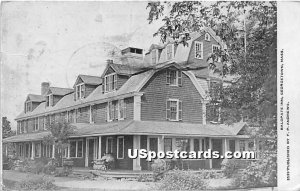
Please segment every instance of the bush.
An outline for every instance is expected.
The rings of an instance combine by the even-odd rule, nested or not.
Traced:
[[[24,180],[17,184],[18,189],[21,190],[54,190],[58,188],[53,184],[53,180],[50,179],[45,177],[39,177],[37,178],[36,178]]]
[[[137,181],[140,182],[153,182],[153,177],[150,175],[146,174],[142,174],[138,177]]]
[[[233,176],[234,178],[234,185],[237,187],[242,188],[259,187],[272,186],[276,186],[277,182],[277,171],[276,173],[277,166],[276,164],[271,157],[255,161],[252,161],[248,166],[248,167],[240,171],[235,175]]]
[[[193,171],[176,170],[172,170],[167,173],[159,182],[156,186],[155,190],[199,190],[204,189],[208,186],[201,174],[197,174],[192,172]]]
[[[221,169],[223,170],[224,176],[228,178],[232,178],[239,170],[244,169],[248,166],[250,162],[246,160],[232,159],[224,159],[221,164]]]

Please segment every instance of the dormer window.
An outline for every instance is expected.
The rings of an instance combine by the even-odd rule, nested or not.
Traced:
[[[210,34],[208,33],[205,34],[205,39],[206,41],[210,41]]]
[[[195,44],[195,58],[198,59],[203,59],[203,42],[196,41]]]
[[[32,102],[31,101],[27,101],[25,104],[25,113],[33,111],[32,110]]]
[[[158,51],[159,50],[155,49],[151,51],[151,62],[152,64],[156,64],[157,62],[158,57],[157,53]]]
[[[54,106],[53,105],[53,94],[50,94],[46,96],[46,107]]]
[[[76,100],[83,99],[85,96],[85,86],[83,83],[81,84],[76,85],[75,89],[76,93]]]
[[[113,91],[117,89],[117,75],[114,73],[107,75],[104,77],[104,86],[105,86],[104,88],[105,92],[109,92]]]
[[[166,51],[166,60],[169,60],[173,59],[174,53],[174,48],[173,44],[169,44],[168,46],[167,44]]]
[[[166,82],[168,85],[175,86],[181,86],[182,84],[182,73],[181,71],[173,70],[167,70],[166,77]]]

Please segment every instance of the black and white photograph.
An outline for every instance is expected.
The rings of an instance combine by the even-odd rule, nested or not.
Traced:
[[[0,13],[1,35],[1,115],[2,121],[1,190],[62,190],[66,191],[109,190],[257,190],[267,191],[288,190],[300,190],[299,137],[297,109],[300,95],[296,71],[299,60],[299,42],[300,2],[255,1],[2,1]]]

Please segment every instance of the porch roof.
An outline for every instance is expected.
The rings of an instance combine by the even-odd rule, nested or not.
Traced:
[[[143,121],[125,120],[122,121],[100,124],[76,123],[71,125],[77,127],[74,133],[71,137],[87,137],[91,136],[112,135],[155,135],[176,136],[205,137],[234,137],[247,138],[247,135],[238,135],[239,131],[247,124],[245,123],[237,123],[233,125],[229,126],[225,125],[207,125],[191,123],[172,122],[156,121]],[[4,139],[3,142],[18,142],[27,141],[42,140],[44,136],[48,135],[50,132],[42,132],[38,133],[23,134],[18,135]]]

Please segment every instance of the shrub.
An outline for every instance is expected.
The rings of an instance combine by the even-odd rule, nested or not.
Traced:
[[[50,179],[45,177],[38,177],[36,178],[23,180],[17,184],[18,189],[21,190],[54,190],[58,188],[53,184],[53,180]]]
[[[152,182],[153,181],[153,177],[150,175],[146,174],[142,174],[138,177],[137,181],[140,182]]]
[[[153,177],[154,181],[160,180],[168,170],[169,168],[165,160],[161,159],[155,159],[152,165],[151,164],[151,168],[153,172]]]
[[[155,190],[199,190],[207,188],[207,184],[204,180],[201,174],[197,174],[192,172],[193,171],[176,170],[172,170],[167,173],[159,182],[156,186]]]
[[[276,186],[277,182],[277,180],[276,163],[270,158],[267,158],[259,160],[255,161],[252,161],[248,166],[248,167],[240,171],[235,175],[233,176],[234,178],[234,185],[237,187],[242,188],[259,187],[272,186]]]
[[[221,169],[222,169],[225,176],[226,177],[231,179],[234,174],[238,173],[239,170],[244,169],[248,166],[250,162],[246,160],[232,159],[224,159],[221,164]]]

